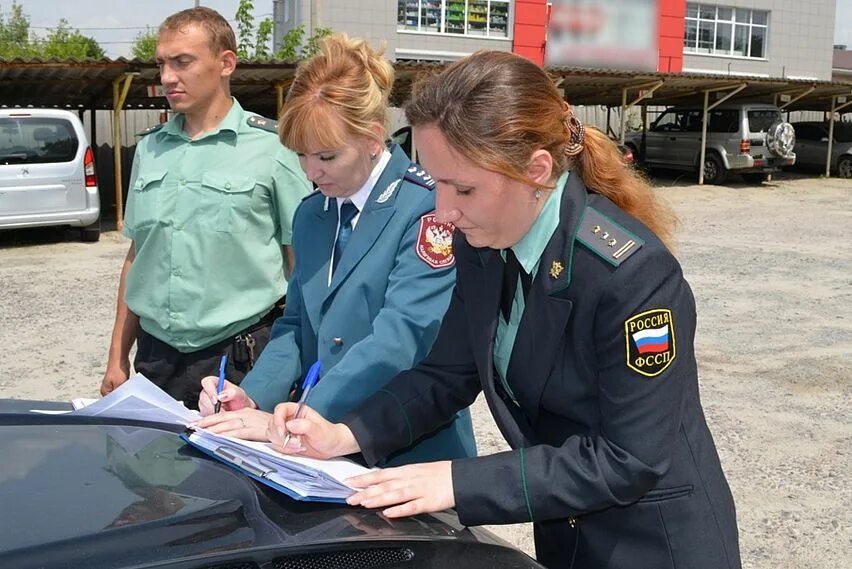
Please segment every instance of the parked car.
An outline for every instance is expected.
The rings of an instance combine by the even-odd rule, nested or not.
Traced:
[[[797,139],[796,145],[797,165],[824,171],[828,156],[829,129],[830,125],[826,122],[793,122]],[[836,122],[834,126],[830,171],[836,173],[839,177],[848,178],[852,177],[852,123],[846,122]]]
[[[709,116],[704,164],[704,179],[707,183],[722,184],[730,173],[742,174],[747,182],[760,182],[770,173],[795,163],[796,155],[793,151],[795,143],[795,132],[791,124],[783,121],[780,109],[772,105],[757,103],[734,103],[722,105],[710,111]],[[674,107],[663,112],[647,131],[644,146],[641,132],[629,134],[625,142],[646,166],[676,169],[698,172],[700,163],[703,109],[699,107]]]
[[[114,419],[37,414],[29,410],[70,410],[70,405],[43,401],[0,400],[0,567],[20,569],[86,568],[250,569],[295,567],[416,569],[455,567],[478,569],[505,568],[541,569],[534,560],[484,529],[464,527],[452,511],[391,520],[382,516],[380,511],[342,505],[297,502],[185,444],[179,437],[180,426]]]
[[[54,109],[7,108],[0,110],[0,229],[44,226],[67,225],[81,228],[81,235],[84,241],[98,241],[100,234],[100,204],[93,152],[87,140],[83,126],[77,115],[69,111]]]

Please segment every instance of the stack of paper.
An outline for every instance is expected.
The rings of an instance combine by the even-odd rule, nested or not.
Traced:
[[[199,449],[245,472],[262,482],[299,500],[342,502],[356,491],[342,482],[348,478],[369,472],[370,470],[347,459],[321,460],[282,454],[272,449],[269,443],[254,442],[216,434],[199,429],[183,438]]]
[[[199,428],[181,438],[205,453],[298,500],[342,502],[355,491],[343,483],[345,479],[369,472],[366,468],[346,459],[319,460],[278,453],[267,444],[218,435]],[[141,373],[129,379],[106,397],[98,400],[74,400],[72,415],[106,417],[176,424],[188,426],[202,418],[198,412],[190,410],[152,383]]]

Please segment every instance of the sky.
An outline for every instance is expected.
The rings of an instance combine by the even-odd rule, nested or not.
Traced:
[[[18,0],[30,18],[33,31],[42,35],[46,32],[46,28],[55,27],[60,18],[66,18],[72,27],[80,29],[81,33],[94,37],[102,46],[110,57],[129,56],[134,37],[147,26],[156,28],[166,16],[181,9],[194,6],[194,0]],[[836,0],[837,12],[835,28],[835,44],[845,44],[852,50],[852,0]],[[234,24],[233,19],[240,0],[201,0],[202,4],[217,10]],[[272,13],[272,0],[254,0],[256,23]],[[0,0],[0,5],[5,13],[13,0]]]
[[[30,18],[31,31],[43,36],[49,28],[55,27],[60,18],[67,19],[71,27],[79,29],[82,34],[95,38],[105,50],[108,57],[130,57],[130,50],[137,34],[145,30],[146,26],[156,28],[170,14],[195,5],[195,0],[16,0]],[[202,5],[215,9],[225,16],[236,30],[234,18],[240,0],[201,0]],[[256,24],[261,20],[272,15],[272,0],[254,0]],[[12,0],[0,0],[0,6],[5,13],[12,4]]]

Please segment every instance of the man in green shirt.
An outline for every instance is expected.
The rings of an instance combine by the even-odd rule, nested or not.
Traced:
[[[280,145],[273,122],[247,112],[230,95],[229,79],[237,64],[234,32],[219,13],[204,7],[181,11],[167,18],[160,27],[157,56],[163,86],[174,116],[169,122],[145,131],[137,147],[130,182],[123,233],[132,240],[121,274],[115,323],[101,394],[107,394],[129,378],[129,350],[137,342],[134,368],[190,407],[196,407],[201,377],[217,372],[221,355],[228,355],[227,379],[239,381],[252,365],[268,339],[270,325],[279,312],[275,305],[285,292],[285,264],[292,268],[291,225],[294,210],[310,189],[294,153]]]

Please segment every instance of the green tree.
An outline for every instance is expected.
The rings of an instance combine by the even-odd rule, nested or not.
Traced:
[[[154,59],[156,54],[156,47],[158,39],[158,31],[152,28],[148,28],[143,32],[139,32],[131,49],[131,52],[134,58],[147,61]]]
[[[238,45],[237,54],[240,59],[247,59],[250,57],[250,51],[253,46],[252,36],[254,35],[254,6],[252,0],[240,0],[238,8],[235,17],[237,22],[238,34]]]
[[[103,58],[106,54],[95,39],[83,35],[76,29],[71,28],[67,20],[63,18],[59,22],[56,28],[49,30],[45,39],[39,42],[43,57],[64,59],[65,58],[81,59],[90,58]]]
[[[332,29],[327,27],[316,27],[313,34],[301,49],[301,58],[307,58],[311,57],[319,52],[321,40],[333,33]]]
[[[303,25],[299,25],[289,30],[283,35],[281,45],[275,55],[276,59],[292,61],[299,59],[299,53],[305,34],[305,29]]]
[[[24,13],[22,5],[13,2],[8,15],[0,11],[0,58],[32,57],[40,55],[35,40],[31,37],[29,17]]]
[[[257,31],[254,54],[254,58],[262,60],[269,59],[271,53],[270,46],[270,42],[273,32],[273,20],[270,18],[265,18],[260,24]]]
[[[325,37],[333,33],[332,28],[322,27],[316,28],[313,34],[305,41],[306,32],[304,26],[301,25],[289,30],[284,35],[279,49],[275,55],[275,59],[288,60],[296,60],[300,58],[308,58],[318,53],[321,41]]]

